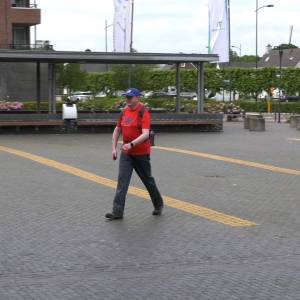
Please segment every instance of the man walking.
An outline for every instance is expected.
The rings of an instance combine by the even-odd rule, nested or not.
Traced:
[[[131,87],[125,94],[127,106],[123,111],[114,131],[112,139],[112,156],[113,160],[117,160],[117,145],[120,134],[122,134],[123,140],[119,165],[119,170],[118,183],[114,200],[112,213],[108,213],[104,216],[110,220],[114,220],[123,219],[123,215],[125,206],[125,201],[133,170],[135,170],[138,175],[147,189],[151,198],[154,208],[154,210],[152,214],[158,216],[162,214],[163,206],[163,200],[151,172],[150,155],[151,146],[149,138],[150,126],[150,115],[148,111],[140,101],[140,90]]]

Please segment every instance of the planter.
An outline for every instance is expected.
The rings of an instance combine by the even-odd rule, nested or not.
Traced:
[[[298,130],[298,127],[297,127],[300,122],[300,115],[292,115],[290,118],[290,128],[297,128]]]
[[[261,131],[265,131],[265,119],[262,117],[249,117],[249,130],[252,131],[260,132]]]

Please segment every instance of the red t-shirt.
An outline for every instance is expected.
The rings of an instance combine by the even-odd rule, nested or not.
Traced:
[[[122,129],[122,133],[123,141],[125,143],[129,143],[139,137],[142,133],[141,129],[138,128],[138,125],[141,124],[143,129],[150,129],[150,114],[148,110],[144,108],[143,119],[139,115],[139,111],[143,108],[143,104],[139,103],[137,107],[133,110],[128,107],[126,107],[123,111],[122,117],[118,120],[117,127]],[[141,144],[135,146],[125,154],[132,155],[146,155],[150,154],[151,148],[149,138]]]

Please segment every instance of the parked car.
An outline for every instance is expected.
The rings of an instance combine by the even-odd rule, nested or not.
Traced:
[[[171,96],[168,92],[164,91],[143,91],[142,94],[143,97],[147,99],[148,98],[159,98],[163,97],[164,98],[168,97],[169,98],[174,96],[172,94]]]
[[[112,94],[116,97],[122,97],[122,95],[126,92],[123,90],[118,90],[116,91]]]
[[[153,92],[153,93],[151,97],[155,98],[164,97],[170,97],[167,92],[160,91],[157,91]]]
[[[180,97],[188,99],[192,99],[197,98],[197,93],[193,92],[181,92],[180,95]]]
[[[258,95],[258,99],[262,100],[266,100],[270,97],[269,96],[268,92],[264,91],[263,91]]]
[[[95,95],[97,96],[94,97],[99,98],[103,98],[107,97],[107,93],[103,92],[101,92]]]
[[[70,99],[73,102],[84,102],[88,100],[91,100],[92,98],[92,93],[88,91],[83,92],[81,91],[77,91],[79,92],[75,92],[71,94]]]
[[[147,99],[148,98],[152,97],[154,93],[153,91],[143,91],[142,94],[143,97]]]
[[[237,93],[233,94],[233,92],[231,92],[231,96],[230,97],[230,92],[225,90],[220,92],[212,94],[213,93],[211,93],[207,95],[206,93],[206,97],[211,100],[214,100],[222,102],[224,101],[226,102],[235,100],[239,100],[239,94]]]
[[[286,102],[295,102],[300,101],[300,96],[291,96],[288,95],[284,96],[282,100]]]

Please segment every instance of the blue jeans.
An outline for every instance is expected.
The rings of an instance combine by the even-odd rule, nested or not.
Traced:
[[[152,177],[150,159],[150,155],[142,155],[140,156],[128,155],[121,153],[119,165],[119,170],[118,183],[114,200],[113,205],[113,213],[117,215],[123,215],[125,204],[126,196],[130,182],[133,170],[134,169],[142,181],[146,188],[149,194],[153,204],[154,208],[159,208],[163,206],[163,200],[161,195],[156,185],[154,178]]]

